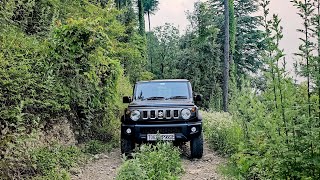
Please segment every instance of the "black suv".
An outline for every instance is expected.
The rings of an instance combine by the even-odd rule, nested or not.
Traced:
[[[190,141],[191,157],[194,158],[202,158],[203,152],[202,118],[194,101],[201,101],[201,95],[193,96],[190,82],[187,80],[155,80],[151,81],[140,81],[135,84],[133,97],[123,97],[123,103],[130,103],[126,109],[121,121],[121,152],[126,154],[131,152],[135,147],[136,143],[140,144],[144,142],[153,142],[158,140],[169,141],[173,141],[174,144],[181,144]]]

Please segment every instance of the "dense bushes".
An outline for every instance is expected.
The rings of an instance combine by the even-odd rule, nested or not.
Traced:
[[[81,1],[36,1],[6,0],[0,2],[0,135],[0,178],[19,178],[34,174],[31,165],[31,154],[25,153],[22,157],[21,153],[30,148],[35,149],[47,142],[36,143],[31,140],[39,135],[39,131],[45,132],[60,121],[67,119],[70,123],[79,143],[93,139],[106,143],[118,138],[119,121],[123,106],[121,102],[121,95],[130,95],[132,87],[129,80],[134,81],[138,79],[152,77],[143,70],[145,42],[143,37],[134,32],[134,23],[127,25],[119,18],[122,12],[115,9],[110,3],[102,7],[97,3],[85,0]],[[128,39],[127,29],[133,29]]]
[[[248,93],[250,88],[245,88],[234,100],[232,104],[232,119],[227,115],[216,113],[208,113],[204,112],[205,126],[205,133],[210,146],[222,154],[230,156],[232,172],[241,178],[250,179],[319,179],[320,166],[319,161],[320,153],[319,134],[320,130],[315,118],[308,118],[308,114],[307,94],[298,92],[305,92],[306,87],[304,84],[300,85],[295,85],[288,79],[282,79],[282,85],[286,90],[286,97],[283,102],[285,116],[283,117],[280,101],[274,102],[274,96],[272,86],[264,92],[260,93]],[[316,104],[317,96],[311,96],[312,103]],[[314,108],[312,116],[317,116],[317,112]]]
[[[139,152],[133,155],[133,159],[126,161],[121,167],[117,177],[118,180],[146,180],[169,179],[179,179],[179,175],[183,172],[180,156],[179,150],[169,143],[157,143],[156,146],[149,145],[145,145],[141,146]]]
[[[243,140],[243,136],[241,126],[236,122],[232,120],[232,115],[231,117],[228,113],[210,112],[206,112],[204,111],[200,113],[202,113],[204,121],[204,133],[207,141],[210,147],[211,148],[223,155],[230,155],[236,152],[238,148],[239,142]]]
[[[68,172],[69,169],[78,165],[79,162],[84,158],[83,154],[80,149],[76,147],[70,146],[72,147],[64,147],[57,145],[52,145],[52,146],[44,148],[40,148],[33,151],[31,154],[33,165],[34,163],[35,170],[40,176],[36,177],[36,179],[68,179],[70,178]]]

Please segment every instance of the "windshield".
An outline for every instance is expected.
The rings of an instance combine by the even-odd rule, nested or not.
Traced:
[[[147,83],[138,83],[136,86],[134,99],[137,100],[158,100],[167,99],[165,100],[172,99],[189,99],[190,95],[188,86],[188,82],[149,82]]]

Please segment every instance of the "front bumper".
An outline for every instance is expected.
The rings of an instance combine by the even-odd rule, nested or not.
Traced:
[[[200,121],[198,122],[188,122],[172,124],[134,124],[136,125],[122,123],[121,128],[121,137],[127,139],[133,140],[134,142],[139,143],[146,142],[147,140],[147,134],[157,134],[158,132],[161,134],[175,134],[175,141],[181,142],[185,142],[189,141],[194,137],[196,137],[200,135],[202,131],[202,122]],[[195,126],[196,130],[197,131],[193,132],[192,133],[191,128]],[[127,133],[127,132],[128,127],[129,129],[130,127],[131,133]]]

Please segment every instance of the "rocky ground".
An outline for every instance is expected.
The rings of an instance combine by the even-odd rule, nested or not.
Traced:
[[[187,146],[182,147],[182,159],[183,165],[185,172],[181,179],[184,180],[215,180],[226,179],[218,174],[218,166],[225,163],[225,160],[217,155],[207,147],[204,148],[204,155],[202,159],[198,159],[192,160],[188,158],[189,154],[188,155],[189,150]],[[119,168],[122,163],[122,158],[119,149],[116,149],[110,153],[97,155],[94,158],[94,160],[82,167],[73,171],[72,180],[110,180],[115,179],[117,172]]]

